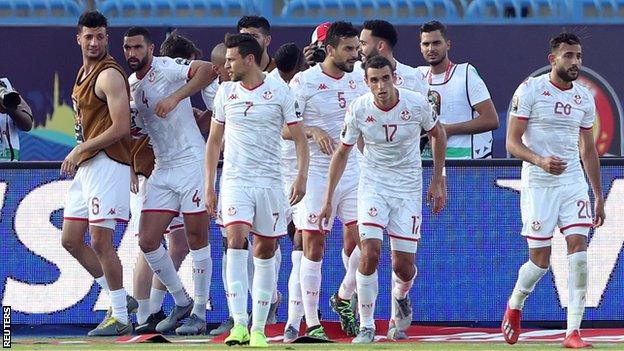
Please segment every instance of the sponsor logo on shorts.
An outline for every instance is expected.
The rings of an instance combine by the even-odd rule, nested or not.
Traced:
[[[236,214],[237,213],[237,209],[234,207],[229,207],[227,211],[227,214],[230,216],[232,216]]]
[[[312,224],[315,224],[317,222],[318,218],[318,216],[316,214],[312,213],[308,215],[308,222]]]
[[[531,229],[536,232],[540,230],[541,228],[541,224],[539,220],[533,220],[531,224]]]
[[[378,211],[375,207],[371,207],[368,211],[368,214],[372,217],[373,217],[377,216],[378,212]]]

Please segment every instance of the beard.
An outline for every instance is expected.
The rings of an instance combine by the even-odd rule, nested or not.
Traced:
[[[379,51],[378,53],[377,49],[374,49],[368,54],[364,54],[360,57],[362,57],[362,65],[364,65],[364,64],[368,59],[373,57],[379,55]]]
[[[354,68],[354,63],[350,64],[346,61],[341,61],[343,62],[334,62],[334,65],[339,69],[343,71],[348,73],[353,72]]]
[[[555,72],[559,78],[566,82],[571,82],[577,79],[579,75],[580,71],[580,70],[573,71],[571,70],[567,70],[563,68],[557,68]]]
[[[438,58],[439,59],[431,60],[427,60],[426,56],[425,58],[431,67],[432,66],[436,66],[443,62],[446,58],[447,56],[445,53],[444,55]]]
[[[134,61],[132,61],[137,63],[131,63],[128,59],[127,63],[131,70],[135,72],[140,70],[144,68],[147,64],[149,60],[149,58],[147,54],[143,59],[138,61],[139,62]]]
[[[230,81],[235,82],[241,81],[243,77],[242,78],[242,74],[240,74],[230,73],[229,75]]]

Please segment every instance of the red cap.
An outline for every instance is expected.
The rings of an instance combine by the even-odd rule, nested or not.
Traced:
[[[323,42],[325,39],[328,30],[332,23],[330,22],[324,22],[316,27],[311,37],[311,43],[319,42]]]

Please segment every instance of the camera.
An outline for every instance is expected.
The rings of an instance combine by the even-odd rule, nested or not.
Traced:
[[[324,44],[320,44],[322,45],[316,47],[314,50],[313,54],[312,59],[314,62],[320,63],[324,61],[326,57],[325,45]]]
[[[21,98],[19,94],[15,91],[7,87],[7,86],[4,82],[0,80],[0,101],[5,108],[10,109],[16,109],[21,102]]]

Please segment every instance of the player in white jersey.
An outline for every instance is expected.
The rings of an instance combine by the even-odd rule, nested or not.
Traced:
[[[179,320],[190,316],[186,322],[175,331],[181,334],[196,334],[205,332],[205,314],[211,274],[211,260],[207,234],[209,219],[203,201],[203,139],[194,120],[189,96],[209,84],[215,76],[210,63],[153,56],[154,45],[146,28],[135,27],[128,30],[124,37],[124,53],[130,67],[135,72],[129,78],[131,94],[143,123],[152,143],[155,157],[155,167],[146,185],[146,193],[139,228],[139,245],[152,269],[174,298],[175,306],[170,315],[156,326],[156,331],[165,332],[175,328]],[[165,231],[174,217],[181,212],[183,216],[187,239],[193,263],[194,301],[189,298],[169,256],[161,243]]]
[[[306,196],[299,206],[294,218],[296,227],[303,232],[303,244],[304,256],[301,263],[301,282],[303,302],[307,327],[306,335],[324,339],[328,338],[319,322],[318,310],[322,260],[324,252],[325,234],[332,228],[333,219],[323,231],[318,231],[318,215],[321,209],[329,164],[335,145],[339,140],[344,114],[349,104],[366,91],[360,74],[352,72],[358,56],[358,31],[348,22],[335,22],[328,29],[324,39],[327,54],[323,62],[307,70],[296,75],[290,83],[305,122],[307,133],[317,142],[310,145],[310,171]],[[346,173],[350,176],[343,178],[336,193],[334,215],[338,216],[344,225],[344,237],[357,237],[357,213],[356,209],[357,183],[359,169],[355,155],[349,162]],[[341,325],[346,334],[353,335],[357,334],[357,325],[352,311],[346,300],[341,309]]]
[[[378,289],[377,271],[384,228],[388,231],[391,243],[394,287],[392,293],[396,311],[392,318],[389,338],[407,338],[405,331],[412,321],[412,311],[408,294],[416,275],[415,254],[420,237],[422,197],[422,174],[419,141],[421,130],[426,131],[432,140],[434,155],[434,172],[427,195],[427,201],[433,205],[432,212],[437,215],[444,207],[446,200],[443,172],[446,145],[444,130],[437,121],[437,116],[422,94],[394,87],[393,63],[381,56],[369,57],[365,65],[366,80],[371,92],[357,99],[350,105],[345,117],[340,145],[332,158],[324,206],[319,216],[319,227],[331,218],[333,194],[347,164],[352,147],[362,138],[364,143],[362,167],[358,192],[358,222],[362,254],[357,274],[358,306],[360,317],[360,330],[353,343],[369,343],[375,340],[374,310]]]
[[[551,53],[547,56],[552,68],[549,73],[527,80],[520,85],[513,96],[507,134],[507,150],[513,155],[523,160],[521,197],[522,233],[527,239],[530,259],[520,268],[517,281],[508,303],[501,327],[505,340],[511,344],[517,343],[521,329],[520,322],[525,300],[549,269],[551,252],[551,238],[556,227],[566,238],[569,267],[568,286],[567,333],[562,345],[567,348],[592,347],[581,339],[579,331],[584,311],[587,286],[587,238],[590,227],[600,227],[605,220],[604,200],[601,189],[599,160],[593,137],[592,128],[596,118],[595,102],[591,93],[581,85],[572,83],[579,77],[582,60],[582,51],[580,39],[572,33],[563,33],[550,40]],[[583,167],[590,182],[595,199],[594,219],[591,214],[587,183],[584,176]]]
[[[308,163],[308,153],[307,140],[300,124],[301,119],[295,112],[295,100],[285,84],[265,75],[259,67],[262,49],[256,40],[249,34],[226,35],[226,66],[232,81],[222,83],[215,98],[211,131],[206,148],[206,206],[211,214],[216,214],[215,178],[221,143],[225,138],[223,169],[221,179],[221,214],[228,238],[227,266],[228,298],[235,324],[225,341],[227,345],[247,344],[258,347],[268,346],[264,330],[275,283],[275,269],[274,256],[277,238],[286,233],[285,212],[288,204],[282,188],[282,171],[274,166],[280,163],[280,136],[283,125],[287,123],[296,145],[299,171],[290,193],[290,205],[297,203],[305,193]],[[248,277],[247,267],[248,251],[244,248],[250,232],[255,234],[254,247],[254,258],[255,272],[252,287],[252,326],[249,334],[247,309]]]
[[[363,69],[363,65],[369,57],[380,55],[386,58],[392,63],[396,77],[396,87],[418,92],[426,96],[428,89],[427,84],[423,81],[421,72],[417,69],[401,63],[393,56],[393,49],[396,45],[398,41],[398,34],[394,26],[390,23],[384,20],[369,20],[364,22],[362,31],[360,33],[360,51],[362,62],[362,75],[364,75]]]
[[[290,207],[287,213],[288,234],[292,241],[293,247],[291,254],[292,267],[288,282],[288,319],[285,326],[283,342],[291,342],[298,337],[299,328],[303,314],[303,306],[301,301],[300,270],[301,259],[303,252],[302,234],[295,226],[293,220],[293,215],[297,210],[297,205]],[[276,69],[272,71],[269,75],[278,80],[282,81],[288,85],[296,73],[308,68],[302,52],[294,43],[288,43],[281,46],[275,53]],[[284,128],[282,136],[281,164],[283,175],[283,187],[286,192],[289,190],[297,176],[297,163],[295,145],[290,136],[287,128]]]
[[[448,38],[446,27],[438,21],[431,21],[422,25],[420,29],[420,44],[421,52],[425,60],[430,65],[418,67],[429,87],[429,101],[433,103],[447,134],[447,159],[470,159],[491,158],[493,141],[492,130],[498,129],[499,123],[497,113],[486,86],[474,67],[470,63],[455,64],[448,58],[448,52],[451,47],[451,42]],[[423,155],[430,158],[430,152],[426,149]]]

